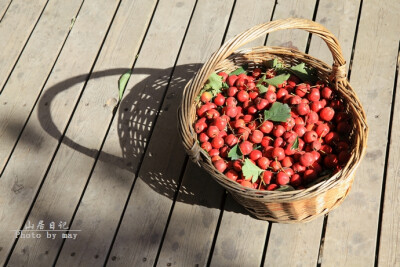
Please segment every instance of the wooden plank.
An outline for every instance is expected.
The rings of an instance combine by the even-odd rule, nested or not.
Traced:
[[[76,16],[76,15],[83,0],[75,0],[66,2],[57,0],[49,2],[46,9],[34,30],[27,45],[21,55],[1,95],[0,114],[0,173],[1,173],[12,151],[36,101],[50,73],[52,67],[68,34],[71,22],[71,18]]]
[[[86,183],[95,160],[96,153],[100,148],[108,127],[108,123],[112,118],[112,109],[103,106],[108,100],[118,96],[116,82],[121,74],[124,67],[127,71],[132,65],[150,20],[156,1],[140,0],[142,1],[126,1],[121,3],[97,62],[67,131],[66,136],[58,151],[37,199],[28,219],[33,222],[38,219],[50,222],[55,220],[69,222],[72,217]],[[57,232],[57,238],[49,242],[46,238],[38,239],[19,239],[9,262],[10,266],[44,266],[48,263],[54,262],[63,241],[61,232]],[[92,114],[95,118],[88,119],[88,114]],[[67,177],[68,185],[64,184]],[[101,261],[101,256],[96,260]],[[62,215],[58,212],[62,210]]]
[[[300,262],[300,266],[315,266],[317,262],[319,250],[321,234],[324,219],[321,217],[314,221],[304,224],[295,224],[291,225],[285,224],[273,224],[271,228],[270,238],[268,244],[265,262],[265,266],[297,266]],[[332,2],[327,0],[320,0],[318,8],[316,21],[322,24],[326,27],[338,38],[343,50],[346,61],[350,63],[350,59],[357,20],[359,1],[344,1],[346,0],[336,1],[334,7]],[[330,64],[332,63],[332,56],[325,43],[320,38],[313,36],[311,40],[309,52],[312,55]],[[307,38],[306,37],[298,48],[301,50],[305,50]],[[313,12],[309,11],[309,19]]]
[[[386,146],[385,141],[388,135],[388,128],[392,97],[394,76],[396,68],[400,30],[400,23],[398,16],[400,9],[400,3],[396,1],[364,1],[359,26],[356,46],[351,75],[351,82],[364,106],[366,112],[370,130],[366,156],[358,168],[353,186],[347,200],[337,209],[330,213],[328,220],[322,260],[322,265],[331,266],[374,266],[375,257],[383,172],[385,165]]]
[[[225,202],[224,209],[213,253],[211,256],[211,266],[258,266],[261,262],[265,241],[265,237],[268,230],[268,222],[262,221],[250,216],[231,196],[227,196]],[[234,20],[232,20],[229,29],[235,29],[229,31],[226,37],[228,39],[241,32],[255,25],[266,22],[270,20],[275,1],[237,1],[233,15]],[[244,47],[262,46],[265,41],[265,36],[245,45]],[[242,12],[246,10],[249,12]]]
[[[161,0],[158,5],[142,48],[124,98],[117,112],[118,116],[114,120],[95,168],[71,227],[82,230],[83,235],[79,236],[79,240],[66,240],[56,263],[61,266],[74,265],[93,266],[104,262],[109,251],[134,179],[139,167],[147,143],[151,133],[151,129],[171,75],[173,66],[175,62],[194,7],[195,1],[175,2]],[[155,51],[169,51],[165,53],[155,53]],[[100,200],[98,193],[103,192]]]
[[[36,106],[31,117],[26,126],[10,160],[0,180],[0,193],[2,197],[0,201],[0,229],[6,229],[0,232],[0,265],[3,264],[15,240],[14,235],[9,230],[20,229],[37,191],[46,172],[47,168],[58,145],[59,140],[52,137],[43,129],[53,125],[63,132],[86,80],[80,80],[75,77],[85,77],[90,70],[96,58],[98,49],[101,45],[118,4],[116,0],[102,1],[86,0],[83,5],[73,29],[55,66],[54,71],[47,82],[45,90],[46,98],[42,98],[39,106]],[[48,105],[50,113],[43,116],[37,116],[39,108]],[[64,82],[72,77],[75,84],[64,92]],[[55,92],[63,91],[55,97]]]
[[[14,65],[28,38],[41,14],[42,10],[46,6],[47,0],[34,0],[30,1],[20,0],[14,0],[11,4],[7,11],[7,16],[4,17],[0,24],[0,47],[2,48],[0,54],[0,94]]]
[[[0,1],[0,22],[1,22],[10,4],[12,0],[2,0],[4,1]]]
[[[147,264],[152,265],[158,249],[172,203],[182,166],[184,162],[184,155],[175,124],[177,110],[168,108],[180,105],[180,97],[174,97],[180,94],[186,80],[192,77],[194,66],[189,63],[194,63],[204,61],[208,55],[214,51],[218,45],[216,43],[212,45],[208,44],[206,49],[198,49],[199,40],[208,40],[211,31],[216,37],[224,29],[219,26],[225,23],[219,13],[208,14],[209,18],[204,22],[204,16],[198,17],[197,12],[204,13],[209,9],[209,5],[202,5],[197,8],[186,39],[166,98],[163,104],[162,112],[156,124],[148,150],[149,151],[144,160],[132,194],[112,251],[110,265],[142,265],[145,259]],[[245,28],[247,24],[234,13],[232,23],[243,23]],[[200,30],[211,21],[213,21],[207,32]],[[243,8],[243,1],[237,3],[235,8]],[[166,132],[170,133],[166,143],[164,137]],[[151,205],[152,209],[148,210],[142,208]],[[164,185],[157,185],[157,181],[166,183]],[[188,191],[188,187],[186,186],[180,192]],[[144,238],[151,235],[151,238]]]
[[[392,122],[392,126],[390,140],[390,146],[386,180],[383,212],[381,229],[378,265],[381,266],[396,266],[400,265],[400,194],[400,125],[400,84],[397,79],[397,85]],[[398,58],[398,66],[400,62],[400,58]],[[397,73],[397,77],[399,77],[399,73]]]

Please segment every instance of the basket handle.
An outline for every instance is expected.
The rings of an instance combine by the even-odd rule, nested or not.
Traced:
[[[202,67],[192,83],[194,85],[199,85],[204,83],[215,69],[218,63],[231,55],[235,51],[242,46],[266,34],[280,30],[291,29],[298,29],[305,30],[313,34],[315,34],[325,41],[332,55],[334,64],[332,68],[331,79],[337,82],[346,80],[346,63],[343,56],[341,48],[338,41],[334,35],[322,25],[311,20],[295,18],[289,18],[287,19],[277,20],[255,26],[237,35],[228,41],[215,52]]]
[[[190,107],[201,88],[211,74],[216,68],[217,64],[227,58],[239,48],[244,45],[266,34],[280,30],[291,29],[299,29],[307,31],[318,36],[325,41],[333,57],[333,64],[330,79],[335,81],[337,87],[337,83],[347,84],[346,73],[346,63],[343,56],[341,48],[338,41],[334,35],[322,25],[306,19],[292,18],[277,20],[255,26],[237,35],[228,41],[213,54],[202,67],[191,82],[185,89],[183,99],[182,106],[179,111],[179,123],[182,130],[188,127],[189,131],[182,131],[183,142],[187,151],[194,161],[198,162],[201,150],[193,136],[189,132],[193,133],[193,129],[192,125],[185,125],[191,116],[195,116],[192,109],[190,112]]]

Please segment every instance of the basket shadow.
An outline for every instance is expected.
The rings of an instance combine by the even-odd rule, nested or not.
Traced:
[[[39,100],[38,116],[41,126],[49,135],[75,150],[88,156],[104,162],[107,169],[101,168],[109,178],[119,179],[114,175],[117,170],[127,171],[142,181],[155,192],[170,199],[193,205],[197,205],[220,209],[222,201],[207,200],[207,196],[202,194],[207,191],[214,192],[222,191],[221,186],[206,172],[194,164],[186,164],[186,158],[177,128],[177,108],[181,100],[181,93],[188,80],[192,78],[201,65],[197,64],[187,64],[165,69],[135,68],[130,79],[140,80],[134,86],[125,90],[125,94],[118,108],[114,110],[117,122],[117,129],[110,129],[117,131],[121,153],[116,154],[87,147],[76,142],[59,130],[52,117],[50,108],[52,100],[60,94],[79,83],[84,83],[93,79],[110,76],[121,75],[130,70],[122,68],[111,69],[87,74],[72,77],[57,84],[46,90]],[[149,157],[148,145],[154,146],[161,142],[171,142],[170,146],[177,147],[178,156],[168,159],[164,159],[156,154]],[[251,215],[235,202],[234,205],[226,205],[225,210]],[[178,188],[181,177],[185,173],[185,180],[193,179],[190,174],[196,172],[197,183],[184,183]],[[160,133],[165,125],[174,126],[172,132],[165,132],[160,139]],[[162,105],[164,97],[177,105]],[[116,96],[118,95],[117,79],[115,84]],[[159,123],[165,117],[169,117],[167,121]],[[177,93],[171,92],[174,87]],[[173,165],[172,172],[169,165]],[[175,76],[170,77],[173,71]],[[188,169],[192,169],[189,173]]]

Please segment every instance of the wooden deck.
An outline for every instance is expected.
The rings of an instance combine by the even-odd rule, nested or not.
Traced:
[[[399,0],[285,0],[102,0],[0,0],[0,265],[13,266],[338,266],[400,266],[400,91],[397,79],[399,70],[400,4]],[[305,224],[291,225],[271,223],[254,219],[245,211],[206,173],[190,162],[182,148],[176,125],[177,108],[183,87],[210,55],[227,39],[256,24],[285,17],[300,17],[314,20],[324,25],[339,38],[348,66],[350,80],[366,110],[370,131],[367,154],[359,168],[350,194],[341,206],[326,216]],[[248,45],[290,46],[306,52],[328,63],[332,62],[329,52],[322,41],[302,31],[285,31],[271,34]],[[117,102],[119,77],[132,68],[132,74],[121,102]]]

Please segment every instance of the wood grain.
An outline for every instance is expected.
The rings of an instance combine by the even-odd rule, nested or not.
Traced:
[[[0,23],[4,17],[6,13],[7,9],[9,6],[12,0],[2,0],[4,1],[0,1]]]
[[[56,59],[68,34],[71,22],[71,18],[76,16],[76,15],[83,0],[63,1],[57,0],[49,2],[46,9],[33,32],[12,73],[1,95],[0,114],[0,173],[1,173],[8,159],[29,116],[50,73]]]
[[[84,2],[79,16],[50,77],[44,90],[47,98],[42,98],[39,105],[33,110],[33,114],[27,124],[4,172],[0,181],[0,229],[6,229],[0,232],[0,265],[3,264],[15,240],[14,235],[10,234],[10,230],[20,229],[39,187],[58,144],[59,140],[51,136],[44,130],[55,124],[61,132],[63,132],[74,108],[85,82],[85,78],[76,82],[67,90],[55,95],[54,93],[63,89],[63,82],[73,77],[85,77],[90,70],[95,60],[99,48],[104,38],[118,3],[114,0],[102,1],[101,4],[96,1],[89,0]],[[48,107],[48,112],[38,117],[38,110]]]
[[[392,127],[391,131],[389,156],[388,160],[384,202],[381,232],[379,254],[378,262],[379,266],[396,266],[400,265],[400,194],[400,114],[400,84],[397,80],[397,85],[392,122]],[[396,76],[399,76],[398,71]]]
[[[14,0],[11,4],[7,11],[7,15],[2,20],[0,24],[0,45],[1,49],[0,58],[0,93],[7,80],[8,77],[32,31],[36,23],[40,16],[42,11],[46,4],[47,0],[34,0],[30,1],[18,0]]]
[[[78,240],[66,240],[56,264],[61,266],[72,265],[90,266],[104,263],[109,250],[133,182],[151,134],[151,129],[159,109],[159,104],[164,96],[165,91],[193,9],[195,1],[186,2],[174,1],[160,1],[158,5],[129,82],[123,99],[105,141],[104,145],[71,227],[82,229],[82,234]],[[166,53],[155,53],[155,51],[169,51]],[[129,51],[130,56],[135,56],[134,52]],[[135,17],[135,11],[130,16]],[[144,0],[142,4],[148,4]],[[104,121],[103,117],[98,120]]]
[[[365,108],[370,130],[366,156],[358,168],[352,189],[346,201],[337,209],[331,212],[328,219],[322,261],[322,265],[331,266],[374,266],[379,215],[382,181],[385,164],[386,142],[388,131],[394,79],[397,60],[400,29],[400,23],[398,16],[400,5],[399,1],[364,1],[359,26],[356,46],[351,74],[351,82]]]
[[[273,224],[271,228],[270,238],[268,244],[266,257],[264,266],[315,266],[317,263],[321,235],[323,223],[323,217],[321,217],[309,223],[289,225],[283,224]],[[352,49],[352,42],[357,21],[358,5],[357,1],[339,1],[334,5],[329,1],[320,0],[318,8],[316,21],[322,24],[330,30],[339,40],[342,45],[346,61],[349,62]],[[310,45],[309,54],[328,63],[332,63],[332,59],[331,54],[326,45],[320,38],[313,36]],[[307,39],[303,39],[298,48],[301,50],[305,50]],[[351,40],[351,42],[346,41],[342,43],[342,40]],[[309,15],[312,16],[311,10]]]
[[[179,180],[180,175],[185,162],[185,154],[180,143],[180,137],[177,131],[176,122],[176,108],[181,102],[181,90],[188,80],[192,77],[199,66],[198,62],[204,62],[207,56],[213,52],[220,44],[224,30],[220,25],[226,25],[230,6],[219,1],[214,3],[203,2],[197,5],[181,52],[165,99],[143,162],[129,202],[119,231],[108,264],[114,266],[128,266],[153,265],[157,254]],[[210,12],[207,10],[213,10],[212,5],[216,5],[215,12]],[[201,40],[208,40],[199,47]],[[185,189],[181,188],[180,192],[185,195]],[[151,210],[142,208],[151,206]]]
[[[261,261],[266,236],[268,228],[268,222],[258,220],[251,216],[230,196],[228,196],[225,203],[220,226],[211,260],[211,266],[258,266]],[[238,1],[236,2],[234,11],[227,35],[226,40],[243,31],[255,25],[269,21],[271,17],[275,1]],[[249,47],[260,46],[264,44],[266,38],[260,38],[247,44],[243,47]],[[244,8],[250,12],[243,12]]]
[[[95,160],[97,154],[107,130],[108,124],[112,117],[112,110],[105,104],[108,100],[119,96],[116,82],[121,74],[132,66],[150,20],[156,1],[151,2],[143,0],[132,2],[128,1],[121,4],[89,81],[87,85],[64,138],[51,167],[38,197],[29,216],[29,220],[41,219],[45,221],[60,220],[70,222]],[[10,260],[10,265],[17,266],[44,266],[50,262],[54,262],[63,240],[61,236],[63,232],[58,232],[56,240],[36,239],[19,239]],[[67,178],[69,184],[64,184]],[[130,51],[129,55],[124,51]],[[31,253],[26,253],[27,249]],[[99,256],[98,261],[102,261]]]

